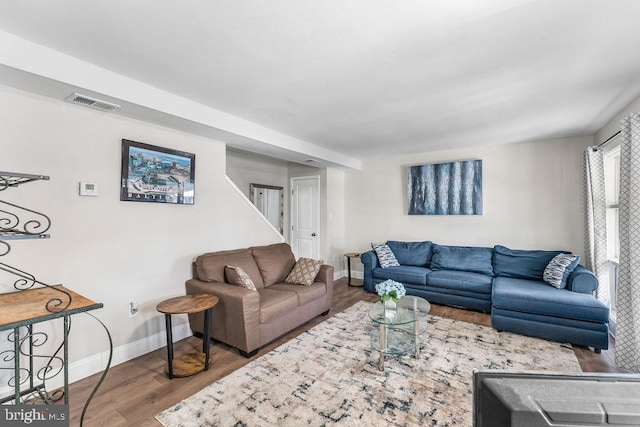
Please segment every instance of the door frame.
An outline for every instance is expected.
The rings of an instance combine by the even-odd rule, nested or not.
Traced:
[[[318,175],[306,175],[290,177],[289,210],[289,220],[290,226],[289,233],[289,244],[291,245],[292,241],[293,221],[293,208],[294,210],[292,193],[294,188],[294,181],[312,179],[316,180],[318,189],[317,202],[317,216],[318,220],[317,229],[317,237],[316,241],[318,252],[318,257],[322,257],[321,242],[322,240],[321,227],[321,177],[318,173]]]

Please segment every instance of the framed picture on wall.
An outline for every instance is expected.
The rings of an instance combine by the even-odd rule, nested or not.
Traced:
[[[482,178],[482,160],[461,161],[411,166],[407,167],[407,183],[408,215],[482,215],[483,211]]]
[[[194,204],[195,188],[195,154],[123,139],[122,148],[121,191],[120,200],[177,204]]]

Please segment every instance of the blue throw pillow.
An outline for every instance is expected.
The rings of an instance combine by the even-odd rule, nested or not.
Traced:
[[[508,277],[532,280],[543,280],[543,274],[546,267],[555,256],[562,253],[570,253],[565,251],[525,250],[513,250],[503,246],[495,245],[493,253],[493,264],[494,272],[496,276]]]
[[[373,249],[376,253],[380,264],[382,268],[386,268],[400,265],[388,245],[384,244],[380,244],[372,243],[371,245]]]
[[[546,267],[543,273],[543,281],[559,289],[565,288],[567,284],[567,280],[569,276],[577,266],[580,260],[580,256],[569,254],[558,254],[552,259]]]
[[[387,244],[392,251],[400,265],[426,267],[430,266],[432,255],[432,242],[428,241],[416,242],[387,241]]]
[[[493,248],[475,247],[447,246],[433,244],[433,255],[431,263],[431,268],[435,270],[453,270],[474,272],[493,276],[492,260]]]

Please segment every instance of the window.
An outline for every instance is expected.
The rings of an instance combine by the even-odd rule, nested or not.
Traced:
[[[612,331],[615,331],[616,309],[616,293],[618,262],[620,249],[619,232],[619,206],[620,172],[620,145],[619,141],[614,141],[614,143],[605,149],[604,156],[605,189],[606,197],[606,215],[607,237],[607,253],[609,261],[610,303],[612,326]]]
[[[608,258],[616,261],[619,257],[619,197],[620,175],[620,147],[619,144],[604,153],[605,187],[607,210],[607,248]]]

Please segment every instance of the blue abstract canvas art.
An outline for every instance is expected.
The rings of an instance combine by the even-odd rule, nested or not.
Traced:
[[[482,160],[463,161],[413,166],[407,167],[408,201],[408,215],[482,215],[483,211],[482,186]]]

